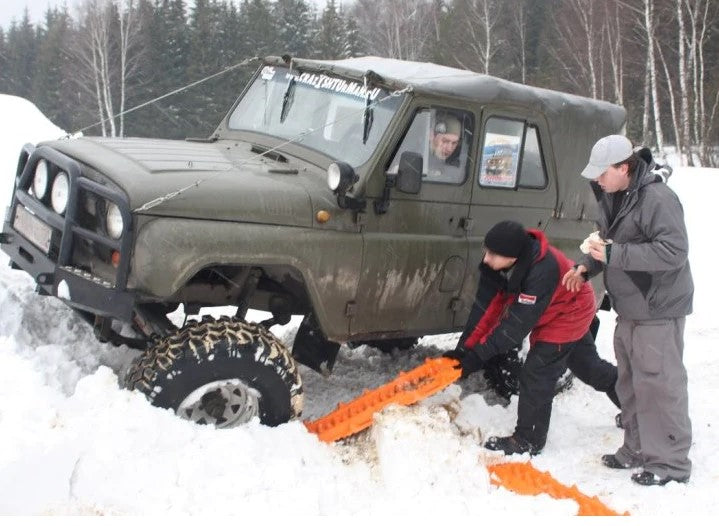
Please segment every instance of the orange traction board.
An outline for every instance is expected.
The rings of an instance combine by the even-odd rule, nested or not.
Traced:
[[[359,432],[371,426],[374,414],[390,404],[411,405],[443,389],[458,379],[462,371],[455,367],[460,363],[455,360],[441,357],[439,358],[429,358],[421,365],[408,372],[401,372],[396,379],[373,390],[363,392],[360,396],[348,403],[340,403],[334,411],[319,419],[305,424],[309,431],[315,433],[322,441],[332,442]]]

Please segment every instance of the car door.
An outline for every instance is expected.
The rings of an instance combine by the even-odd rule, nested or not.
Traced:
[[[396,172],[402,153],[410,151],[422,155],[424,167],[420,191],[416,194],[403,193],[396,188],[391,190],[386,213],[368,212],[363,229],[363,260],[358,292],[350,325],[352,333],[358,335],[387,335],[391,333],[414,335],[451,331],[456,327],[455,308],[467,268],[468,247],[466,221],[469,211],[472,179],[475,118],[472,112],[461,107],[416,106],[406,125],[403,137],[384,168],[391,173]],[[447,148],[439,158],[439,136],[452,136],[458,120],[461,124],[457,148],[447,156]]]
[[[557,188],[556,173],[550,148],[548,128],[540,113],[514,111],[503,108],[486,108],[482,113],[482,124],[479,139],[478,161],[472,179],[473,188],[470,206],[470,220],[472,227],[468,235],[469,251],[468,262],[471,271],[462,289],[461,314],[466,320],[476,290],[478,274],[477,269],[483,255],[483,238],[490,227],[502,220],[516,220],[528,228],[545,229],[553,215],[557,204]]]

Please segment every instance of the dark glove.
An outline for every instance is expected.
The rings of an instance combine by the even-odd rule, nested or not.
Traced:
[[[443,357],[457,360],[460,364],[454,368],[461,368],[462,372],[461,378],[465,378],[471,374],[484,368],[484,362],[476,352],[465,348],[460,349],[444,352]]]

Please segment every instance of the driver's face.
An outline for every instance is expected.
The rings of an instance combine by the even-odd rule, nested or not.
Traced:
[[[432,151],[437,158],[441,160],[446,160],[456,149],[459,143],[459,136],[451,133],[435,133],[432,139]]]

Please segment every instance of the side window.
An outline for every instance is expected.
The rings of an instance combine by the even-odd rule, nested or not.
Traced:
[[[460,184],[465,181],[468,168],[468,153],[473,139],[473,117],[471,113],[459,110],[446,108],[420,108],[416,113],[398,149],[393,157],[388,169],[389,173],[396,173],[402,153],[409,151],[419,153],[423,159],[423,182]]]
[[[522,157],[519,182],[519,187],[538,188],[544,188],[547,183],[547,179],[543,156],[539,140],[539,136],[537,127],[531,125],[527,127],[525,142]]]
[[[507,188],[514,189],[518,187],[537,188],[544,188],[548,182],[537,127],[526,123],[524,121],[498,117],[492,117],[487,120],[482,149],[478,181],[481,186]]]

